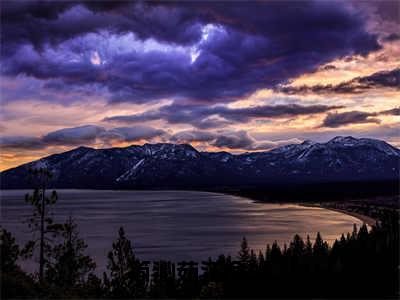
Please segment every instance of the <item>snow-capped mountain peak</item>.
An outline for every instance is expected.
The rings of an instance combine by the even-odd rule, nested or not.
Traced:
[[[207,186],[269,184],[274,182],[356,180],[399,179],[400,150],[382,141],[364,138],[359,139],[351,137],[336,137],[325,143],[319,143],[311,141],[279,147],[270,151],[247,153],[235,155],[227,152],[199,152],[190,145],[162,143],[139,146],[135,145],[123,148],[96,149],[81,147],[63,153],[52,155],[1,173],[1,183],[3,188],[21,188],[30,187],[31,182],[26,169],[34,167],[46,167],[54,174],[52,183],[55,187],[78,188],[108,188],[179,187],[190,188]]]

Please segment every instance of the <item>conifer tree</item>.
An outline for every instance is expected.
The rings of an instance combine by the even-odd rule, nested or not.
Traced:
[[[265,259],[263,254],[260,250],[258,256],[258,263],[260,268],[263,268],[265,264]]]
[[[280,260],[281,256],[282,255],[281,250],[277,242],[278,241],[274,241],[273,245],[272,243],[271,254],[271,260],[276,262]],[[285,245],[286,247],[286,244]]]
[[[307,237],[305,247],[305,252],[307,256],[312,256],[313,248],[313,246],[311,242],[310,237],[308,234]]]
[[[297,234],[296,234],[293,239],[293,240],[290,244],[289,249],[288,249],[291,255],[300,257],[301,256],[304,254],[305,250],[305,244],[302,238]]]
[[[124,298],[143,297],[146,289],[146,283],[140,272],[141,263],[135,256],[130,241],[126,238],[123,226],[119,230],[119,235],[117,240],[113,243],[112,248],[108,255],[108,263],[107,267],[110,272],[110,278],[104,273],[104,281],[111,297]]]
[[[96,265],[94,261],[89,256],[84,253],[87,247],[86,243],[79,237],[79,233],[76,222],[70,216],[66,223],[60,226],[60,235],[63,242],[55,246],[52,251],[51,257],[52,259],[47,264],[46,281],[54,285],[61,290],[68,290],[79,285],[83,285],[89,273],[95,269]]]
[[[26,202],[33,206],[33,213],[28,220],[28,226],[34,238],[28,242],[22,251],[23,256],[26,258],[32,256],[35,249],[39,249],[39,279],[40,283],[43,283],[45,268],[49,256],[52,252],[52,248],[54,240],[58,233],[59,225],[54,223],[51,215],[49,207],[55,204],[58,197],[55,191],[52,192],[50,197],[46,197],[46,190],[48,181],[50,180],[52,176],[50,171],[44,168],[37,169],[33,169],[29,171],[36,182],[37,188],[34,190],[32,195],[27,194],[25,197]]]
[[[329,255],[328,254],[328,244],[325,242],[323,240],[321,236],[320,232],[318,232],[316,238],[313,248],[313,252],[315,256],[320,257]]]
[[[15,239],[11,234],[11,233],[4,229],[0,227],[0,264],[2,272],[8,272],[16,269],[17,267],[16,262],[19,256],[20,252],[19,246],[16,244]]]
[[[244,236],[241,244],[241,248],[238,254],[238,257],[241,264],[242,268],[247,269],[250,261],[250,250],[248,246],[247,240]]]

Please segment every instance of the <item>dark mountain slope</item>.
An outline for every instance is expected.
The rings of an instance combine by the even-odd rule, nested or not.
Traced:
[[[337,137],[326,143],[315,143],[307,140],[301,144],[289,145],[266,152],[247,153],[236,155],[225,152],[199,152],[188,144],[148,144],[123,148],[97,149],[82,147],[66,152],[54,155],[5,171],[1,173],[1,188],[28,188],[33,186],[27,172],[28,168],[46,167],[54,174],[50,186],[60,188],[182,188],[208,188],[225,187],[285,185],[296,183],[334,182],[388,180],[398,180],[399,174],[400,150],[382,141],[370,139],[358,139],[350,137]]]

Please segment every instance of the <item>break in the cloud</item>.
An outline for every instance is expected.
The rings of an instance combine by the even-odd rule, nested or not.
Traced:
[[[357,93],[361,93],[365,92],[369,90],[383,88],[390,88],[398,90],[400,89],[400,68],[396,68],[396,69],[388,71],[383,71],[377,72],[368,76],[361,77],[357,77],[349,81],[343,82],[339,84],[334,85],[330,84],[324,85],[319,85],[309,86],[305,85],[299,86],[285,86],[278,89],[284,93],[296,95],[301,94],[335,93],[352,94]]]
[[[381,115],[393,115],[397,116],[400,115],[400,108],[395,108],[393,109],[387,110],[379,112],[369,112],[355,111],[351,111],[340,113],[328,113],[321,126],[334,128],[343,126],[351,124],[374,123],[381,123],[380,119],[374,117]]]
[[[293,104],[271,106],[267,105],[242,108],[231,108],[224,106],[220,106],[208,107],[200,105],[182,105],[174,103],[169,105],[163,106],[156,110],[149,111],[139,114],[131,115],[113,116],[105,118],[104,121],[108,122],[123,123],[135,123],[158,120],[163,120],[171,124],[190,124],[195,127],[202,129],[213,128],[223,126],[230,123],[246,123],[253,119],[278,118],[317,114],[336,109],[342,108],[342,106],[337,106],[317,105],[305,106]]]

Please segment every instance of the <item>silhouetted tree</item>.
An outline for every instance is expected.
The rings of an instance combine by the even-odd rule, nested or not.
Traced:
[[[0,246],[0,264],[2,272],[7,272],[12,271],[18,268],[16,262],[19,256],[20,252],[19,246],[16,244],[15,239],[11,234],[11,233],[4,229],[0,227],[0,237],[1,241]]]
[[[33,279],[20,269],[16,262],[17,262],[20,252],[19,247],[16,243],[15,239],[10,232],[0,227],[0,281],[1,299],[22,298],[28,297],[29,298],[33,298],[37,296],[37,291]]]
[[[324,257],[328,255],[328,251],[329,247],[327,243],[328,242],[324,242],[321,236],[320,232],[318,232],[313,247],[313,254],[318,257]]]
[[[51,284],[57,287],[58,290],[64,293],[84,284],[88,274],[94,270],[96,266],[95,262],[89,256],[84,254],[87,247],[86,243],[79,237],[79,233],[76,222],[69,216],[65,224],[61,225],[59,231],[63,242],[52,248],[51,260],[48,260],[47,264],[46,281]]]
[[[238,258],[240,262],[242,269],[247,270],[250,260],[250,250],[248,246],[247,239],[244,237],[243,237],[240,250],[238,253]]]
[[[110,272],[110,278],[104,273],[104,283],[108,291],[109,296],[117,298],[124,298],[143,297],[146,290],[146,283],[140,271],[141,263],[135,256],[130,242],[126,237],[123,227],[121,227],[118,233],[119,235],[117,240],[113,243],[112,248],[108,255],[108,263],[107,267]]]
[[[24,257],[31,257],[35,249],[39,248],[39,281],[43,283],[45,265],[47,261],[48,255],[52,252],[51,248],[54,237],[57,233],[58,224],[54,224],[53,220],[51,217],[48,207],[55,204],[57,200],[57,194],[54,190],[49,198],[46,195],[46,190],[47,184],[51,177],[51,172],[44,168],[42,168],[29,170],[36,181],[37,185],[32,195],[26,194],[25,201],[33,206],[33,214],[28,220],[28,226],[35,237],[24,246],[23,253]],[[39,237],[36,236],[38,233]]]

